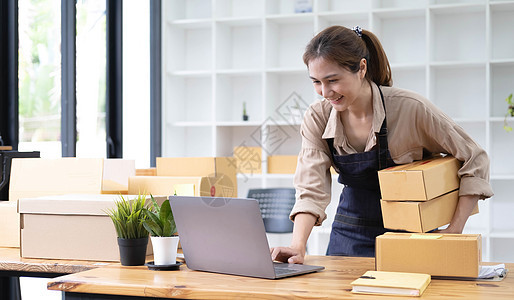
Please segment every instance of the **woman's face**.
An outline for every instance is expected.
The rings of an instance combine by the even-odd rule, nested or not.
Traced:
[[[355,73],[350,72],[348,69],[341,67],[336,63],[321,58],[317,58],[310,61],[308,65],[309,75],[313,83],[315,89],[317,93],[326,99],[331,103],[335,110],[339,111],[343,111],[352,105],[361,94],[361,90],[363,87],[364,78],[366,70],[366,61],[362,58],[360,65],[360,70]]]

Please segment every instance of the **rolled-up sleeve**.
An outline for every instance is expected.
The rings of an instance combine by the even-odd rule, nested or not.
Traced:
[[[326,125],[326,117],[311,108],[304,116],[304,121],[301,127],[302,145],[298,158],[298,163],[294,178],[294,183],[296,190],[296,202],[289,217],[294,221],[296,214],[301,213],[309,213],[313,215],[317,218],[315,226],[319,226],[326,218],[325,210],[330,202],[331,196],[331,176],[330,172],[331,160],[326,142],[321,138]]]

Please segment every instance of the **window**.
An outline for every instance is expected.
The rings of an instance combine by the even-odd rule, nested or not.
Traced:
[[[60,101],[61,97],[61,60],[60,49],[61,37],[60,14],[61,10],[60,1],[52,0],[27,0],[18,2],[19,8],[19,66],[19,150],[23,151],[40,150],[42,157],[61,157],[60,129],[61,119],[60,111],[61,107]]]

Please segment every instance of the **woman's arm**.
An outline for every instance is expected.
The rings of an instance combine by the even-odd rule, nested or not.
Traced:
[[[464,195],[460,196],[456,210],[449,226],[445,229],[436,232],[445,233],[455,233],[460,234],[463,230],[467,220],[474,208],[477,204],[479,199],[479,195]]]
[[[290,247],[279,247],[271,248],[271,255],[273,260],[291,263],[296,263],[303,264],[306,251],[306,244],[309,236],[315,223],[317,218],[313,215],[308,213],[298,213],[295,217],[294,222],[292,242]]]

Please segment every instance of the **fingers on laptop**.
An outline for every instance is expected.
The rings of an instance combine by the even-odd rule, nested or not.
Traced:
[[[299,251],[296,250],[288,247],[273,247],[275,248],[271,248],[271,255],[273,260],[284,262],[293,263],[303,263],[303,258]]]

